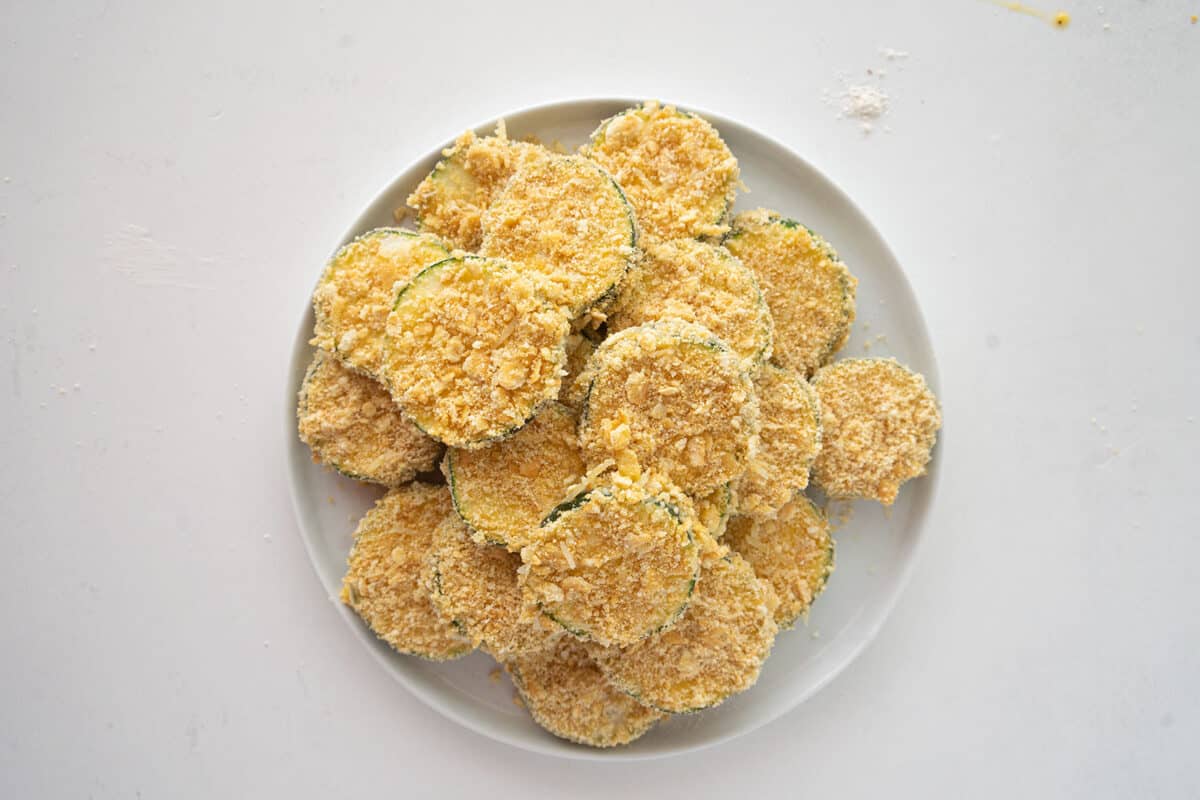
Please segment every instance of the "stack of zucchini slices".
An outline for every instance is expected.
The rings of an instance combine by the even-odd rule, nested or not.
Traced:
[[[462,135],[409,198],[419,229],[378,228],[345,245],[328,263],[314,293],[316,351],[299,396],[298,427],[314,458],[349,477],[388,488],[356,528],[341,597],[376,634],[400,652],[439,661],[482,649],[504,665],[532,719],[556,736],[599,748],[627,744],[666,716],[708,709],[753,685],[779,631],[803,620],[834,569],[834,544],[827,515],[804,494],[811,478],[831,497],[867,498],[891,505],[902,482],[923,473],[941,421],[937,403],[922,378],[891,360],[835,360],[854,323],[856,279],[820,235],[770,210],[732,213],[739,181],[738,162],[710,122],[672,106],[649,101],[604,121],[575,155],[508,138],[502,125],[491,136]]]

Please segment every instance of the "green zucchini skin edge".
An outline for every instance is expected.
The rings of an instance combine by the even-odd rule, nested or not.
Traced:
[[[602,144],[606,138],[604,132],[608,125],[618,118],[640,110],[646,106],[643,102],[602,120],[589,137],[589,146],[596,146]],[[717,217],[713,220],[713,224],[720,225],[726,222],[730,218],[734,202],[734,193],[732,189],[726,193],[724,205]],[[690,119],[695,118],[704,119],[693,112],[677,107],[673,108],[677,116]],[[622,195],[622,199],[625,199],[623,190],[617,185]],[[629,205],[631,216],[633,210]],[[711,238],[702,236],[701,239]]]

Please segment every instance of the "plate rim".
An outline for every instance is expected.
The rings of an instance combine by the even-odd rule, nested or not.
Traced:
[[[662,759],[712,748],[757,730],[785,716],[820,692],[860,657],[889,620],[909,582],[927,536],[928,516],[940,489],[941,461],[946,457],[944,424],[923,480],[929,484],[926,502],[913,510],[909,555],[899,568],[877,616],[852,645],[811,684],[788,703],[782,703],[744,726],[701,742],[643,752],[621,748],[593,748],[555,739],[540,743],[512,735],[457,708],[389,663],[376,638],[342,602],[334,602],[337,611],[366,649],[388,674],[428,707],[477,734],[528,752],[576,760],[628,762]],[[936,351],[921,308],[908,276],[891,246],[868,215],[825,171],[774,137],[737,120],[690,103],[670,103],[703,117],[723,132],[731,130],[763,140],[783,151],[817,176],[863,222],[896,268],[898,282],[915,312],[916,332],[928,350],[928,365],[921,372],[944,408]],[[309,342],[314,320],[311,294],[290,345],[284,409],[285,437],[283,452],[288,479],[288,490],[296,526],[318,583],[325,588],[314,538],[301,506],[295,451],[300,446],[296,431],[297,374],[302,376],[313,349]],[[489,132],[501,121],[531,115],[567,111],[581,106],[613,106],[617,111],[646,101],[627,97],[597,96],[559,99],[515,109],[469,128],[478,134]],[[410,161],[374,193],[325,259],[362,232],[386,198],[396,193],[404,176],[424,163],[440,157],[442,145]],[[600,116],[596,125],[608,117]]]

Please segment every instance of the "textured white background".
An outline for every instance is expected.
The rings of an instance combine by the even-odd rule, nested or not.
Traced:
[[[180,3],[1,4],[0,9],[0,531],[0,797],[88,797],[443,796],[803,795],[1193,797],[1200,793],[1200,513],[1194,500],[1200,423],[1200,325],[1195,318],[1200,167],[1200,25],[1189,24],[1196,0],[1061,1],[1075,18],[1067,31],[978,1],[694,4],[686,13],[648,0],[583,5],[556,3],[263,5]],[[841,183],[889,238],[920,296],[940,360],[947,427],[940,497],[910,587],[874,646],[825,692],[783,719],[720,749],[642,764],[571,763],[525,754],[459,729],[405,694],[361,649],[320,590],[293,523],[283,472],[281,388],[295,325],[321,260],[362,206],[402,166],[466,126],[524,105],[581,95],[653,95],[719,111],[779,138]],[[822,99],[882,65],[892,108],[869,137]],[[880,46],[912,53],[888,64]]]

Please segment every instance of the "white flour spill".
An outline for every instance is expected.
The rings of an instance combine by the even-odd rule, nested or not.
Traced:
[[[843,115],[862,121],[864,125],[871,125],[887,111],[889,96],[879,87],[867,85],[848,86],[842,97],[842,111]]]
[[[822,93],[826,104],[838,109],[837,117],[856,121],[864,135],[872,132],[887,113],[892,100],[881,84],[889,73],[885,66],[871,65],[852,80],[844,74],[837,75],[842,91],[836,92],[827,89]],[[888,47],[880,47],[878,53],[885,63],[901,62],[909,57],[909,52]],[[889,133],[891,128],[885,125],[882,130]],[[896,70],[903,71],[903,65],[897,65]]]

